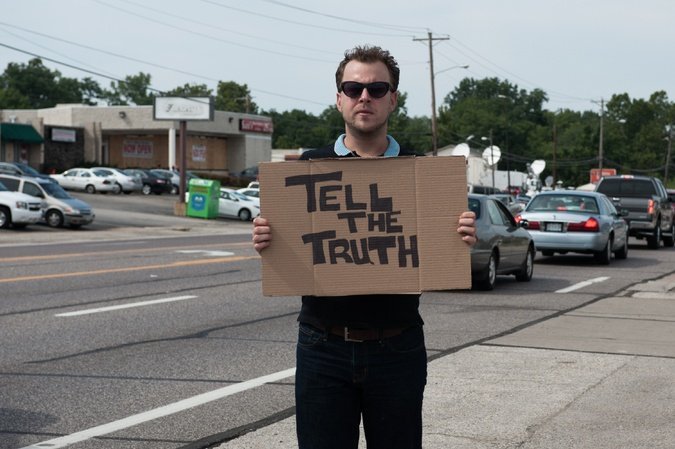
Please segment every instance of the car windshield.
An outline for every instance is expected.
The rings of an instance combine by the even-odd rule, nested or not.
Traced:
[[[16,163],[17,166],[21,168],[24,172],[32,176],[36,177],[40,176],[39,172],[33,168],[25,164],[21,163]]]
[[[68,194],[61,186],[55,183],[45,183],[41,184],[43,189],[47,192],[48,195],[57,199],[72,199],[73,197]]]
[[[5,185],[0,182],[0,191],[9,191]]]
[[[596,213],[599,211],[596,199],[590,196],[570,195],[540,195],[534,197],[527,206],[527,211],[562,211],[588,213]]]
[[[230,194],[239,199],[245,201],[252,201],[252,199],[243,194],[239,192],[230,192]]]

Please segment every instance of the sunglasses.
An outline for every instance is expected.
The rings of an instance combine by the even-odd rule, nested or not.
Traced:
[[[387,82],[374,82],[366,84],[351,81],[341,83],[339,92],[343,92],[348,97],[354,99],[359,98],[362,94],[363,90],[367,89],[369,95],[374,98],[383,98],[391,89],[391,85]]]

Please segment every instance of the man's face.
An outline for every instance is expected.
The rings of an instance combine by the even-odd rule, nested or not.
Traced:
[[[350,98],[343,92],[337,92],[336,108],[341,112],[346,125],[351,132],[368,134],[377,131],[386,126],[388,118],[397,105],[397,92],[388,92],[381,98],[372,97],[366,88],[358,98]],[[345,66],[342,82],[352,81],[366,84],[380,81],[391,83],[390,75],[385,64],[381,62],[367,63],[356,61],[351,61]]]

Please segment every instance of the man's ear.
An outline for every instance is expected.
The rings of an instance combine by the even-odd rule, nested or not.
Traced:
[[[342,97],[338,91],[336,94],[336,106],[339,112],[342,112],[342,108],[341,104],[342,100]]]
[[[396,109],[398,102],[398,91],[394,91],[396,92],[392,92],[390,96],[390,112],[392,112]]]

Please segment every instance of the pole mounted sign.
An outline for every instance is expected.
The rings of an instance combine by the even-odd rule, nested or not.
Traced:
[[[212,121],[214,118],[214,102],[212,97],[155,97],[153,115],[155,120],[195,120]]]
[[[180,215],[184,215],[186,191],[187,152],[186,147],[187,125],[187,121],[214,121],[214,102],[213,97],[154,97],[153,116],[155,120],[164,120],[179,121],[179,133],[180,138],[179,143],[180,152],[179,165],[180,178],[179,185],[179,199],[177,205],[180,210]]]

